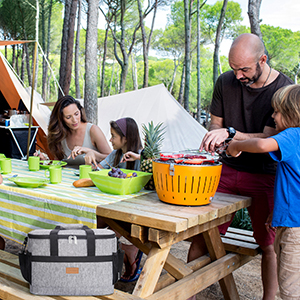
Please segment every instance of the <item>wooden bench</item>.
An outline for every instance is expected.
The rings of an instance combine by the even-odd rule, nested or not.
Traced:
[[[225,250],[229,252],[233,252],[245,255],[251,256],[255,256],[261,252],[261,250],[259,246],[256,242],[253,236],[253,232],[251,231],[229,227],[225,235],[221,235],[221,238],[224,244]]]
[[[141,298],[115,289],[114,294],[106,296],[79,296],[75,297],[69,296],[42,296],[34,295],[29,292],[29,285],[23,278],[20,271],[19,266],[18,256],[12,254],[4,251],[0,249],[0,299],[5,300],[22,300],[20,299],[29,300],[92,300],[97,300],[101,299],[106,300],[122,300],[126,299],[131,300],[140,300]]]

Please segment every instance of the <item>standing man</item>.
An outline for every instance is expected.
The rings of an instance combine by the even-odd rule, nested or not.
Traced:
[[[256,137],[264,138],[275,134],[275,125],[271,116],[273,112],[271,101],[272,96],[279,88],[294,83],[287,76],[271,68],[267,63],[267,57],[264,52],[264,45],[258,36],[246,33],[241,35],[234,40],[229,53],[229,64],[232,70],[221,75],[216,82],[211,107],[211,122],[209,131],[205,136],[200,146],[200,150],[204,149],[211,152],[215,152],[217,147],[221,145],[228,137],[237,140],[243,140]],[[277,289],[276,257],[273,245],[275,233],[266,231],[265,223],[269,214],[273,209],[273,194],[276,166],[270,157],[266,154],[243,153],[237,158],[222,158],[223,166],[218,192],[248,196],[252,196],[252,204],[248,209],[251,219],[255,238],[262,250],[262,281],[264,293],[263,300],[274,300]],[[206,252],[203,236],[199,235],[192,242],[188,257],[189,261],[193,260]],[[220,233],[225,233],[231,222],[219,226]]]

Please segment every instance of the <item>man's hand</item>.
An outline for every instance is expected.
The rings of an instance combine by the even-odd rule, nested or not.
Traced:
[[[216,147],[217,147],[221,146],[224,141],[228,138],[228,133],[226,128],[221,128],[219,129],[215,129],[211,131],[207,132],[202,141],[199,150],[202,151],[203,149],[207,152],[212,152],[212,153],[216,151]]]

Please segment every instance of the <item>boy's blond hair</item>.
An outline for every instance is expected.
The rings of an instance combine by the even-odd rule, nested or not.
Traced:
[[[292,84],[294,85],[289,85],[281,88],[276,91],[272,98],[272,107],[277,111],[281,113],[283,126],[287,128],[292,127],[300,127],[300,85],[296,84]]]

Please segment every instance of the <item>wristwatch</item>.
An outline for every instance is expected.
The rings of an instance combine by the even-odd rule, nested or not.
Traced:
[[[236,130],[232,127],[227,127],[227,131],[229,135],[228,138],[231,139],[235,136],[236,132]]]

